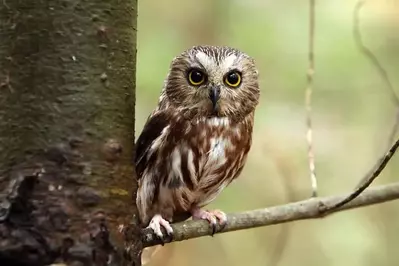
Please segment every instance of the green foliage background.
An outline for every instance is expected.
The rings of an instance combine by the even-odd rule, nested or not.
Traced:
[[[304,97],[307,67],[309,7],[308,1],[286,0],[275,1],[267,0],[205,0],[201,1],[189,0],[146,0],[139,2],[138,33],[137,112],[136,130],[138,136],[149,113],[155,106],[172,58],[189,47],[199,44],[227,45],[239,48],[255,58],[260,72],[262,94],[256,117],[254,144],[249,157],[247,166],[238,180],[224,191],[209,207],[234,212],[270,206],[307,198],[311,194],[308,173]],[[316,8],[315,59],[316,68],[313,99],[314,145],[320,196],[346,192],[352,189],[385,149],[387,139],[395,117],[395,108],[388,88],[372,64],[356,47],[352,33],[354,0],[319,0]],[[398,247],[399,214],[397,201],[337,214],[322,220],[304,221],[289,224],[230,233],[166,245],[155,257],[150,265],[269,265],[281,240],[282,232],[289,233],[279,265],[396,265],[399,258]],[[392,83],[399,94],[399,1],[369,0],[361,11],[360,22],[364,42],[379,59],[390,77]],[[376,183],[394,182],[397,178],[399,158],[394,158]]]

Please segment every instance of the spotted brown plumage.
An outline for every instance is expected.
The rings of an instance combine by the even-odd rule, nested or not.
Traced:
[[[149,117],[135,145],[135,162],[139,185],[137,196],[137,204],[141,220],[144,226],[149,226],[162,239],[162,226],[168,234],[174,233],[169,223],[184,220],[191,216],[195,219],[206,219],[213,225],[218,221],[225,224],[227,218],[222,211],[205,211],[200,209],[208,204],[242,172],[251,144],[254,114],[259,98],[258,72],[253,61],[248,55],[230,47],[196,46],[184,52],[173,60],[160,97],[158,105]]]

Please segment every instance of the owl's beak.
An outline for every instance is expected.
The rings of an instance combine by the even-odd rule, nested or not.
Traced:
[[[213,107],[214,112],[216,109],[217,103],[220,97],[220,87],[218,86],[212,86],[209,93],[210,100],[212,101]]]

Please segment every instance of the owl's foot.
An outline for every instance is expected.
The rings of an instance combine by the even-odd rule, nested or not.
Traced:
[[[168,236],[173,236],[173,228],[171,227],[169,222],[163,218],[160,214],[155,214],[157,215],[154,215],[149,224],[147,227],[147,228],[151,228],[158,237],[162,240],[163,240],[163,236],[164,237],[161,229],[161,225],[164,228]]]
[[[221,226],[219,231],[223,229],[225,226],[227,222],[227,217],[225,213],[219,210],[206,211],[198,208],[195,208],[191,210],[191,211],[193,219],[200,219],[207,220],[210,224],[212,227],[212,236],[216,233],[217,229],[217,222]]]

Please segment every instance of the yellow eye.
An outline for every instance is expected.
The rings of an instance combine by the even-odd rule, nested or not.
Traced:
[[[230,87],[234,88],[238,87],[241,83],[241,73],[240,73],[237,71],[231,71],[226,75],[224,80],[225,84],[229,86]]]
[[[195,86],[198,86],[204,83],[206,79],[206,75],[201,71],[196,69],[194,69],[190,71],[188,75],[188,79],[191,84]]]

